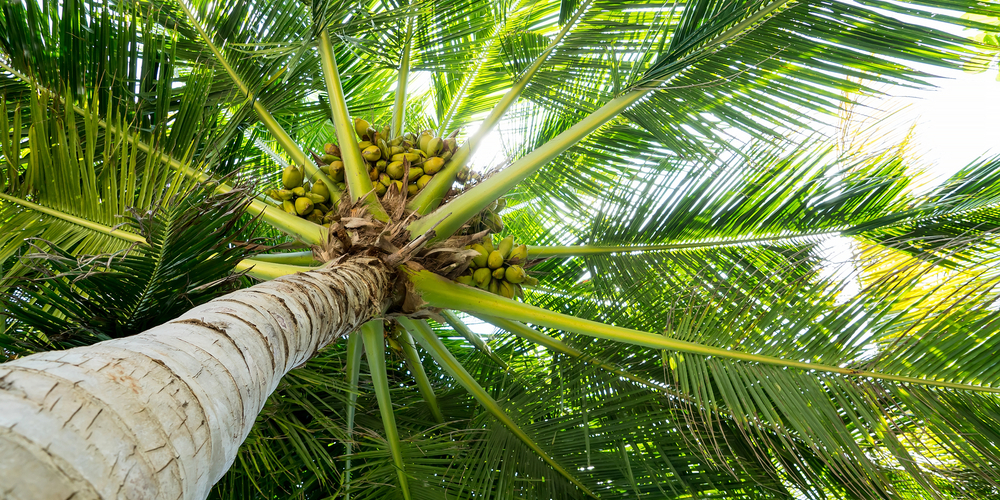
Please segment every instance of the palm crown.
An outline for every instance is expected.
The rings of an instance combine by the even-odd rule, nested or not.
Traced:
[[[400,268],[398,304],[287,376],[265,407],[232,468],[211,493],[217,497],[378,498],[761,497],[994,497],[998,449],[994,236],[1000,179],[992,160],[971,165],[923,195],[909,188],[914,174],[896,149],[874,153],[839,147],[799,131],[836,123],[840,109],[878,84],[921,85],[926,77],[910,63],[957,66],[976,59],[968,41],[927,26],[922,17],[987,30],[967,14],[997,16],[998,6],[969,1],[923,3],[746,1],[380,2],[75,2],[7,3],[0,14],[0,156],[0,266],[10,289],[1,347],[8,358],[136,334],[227,291],[360,254],[374,255]],[[504,138],[504,161],[488,169],[463,170],[494,129]],[[834,270],[822,246],[832,238],[849,238],[855,255]],[[329,191],[312,199],[291,174]],[[498,328],[486,337],[468,329],[471,318]],[[489,252],[503,243],[506,264],[491,265]],[[426,158],[442,158],[433,176]]]

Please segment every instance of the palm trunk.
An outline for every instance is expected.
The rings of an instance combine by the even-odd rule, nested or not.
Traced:
[[[174,499],[203,498],[230,466],[262,407],[284,374],[305,362],[321,348],[381,314],[391,299],[391,272],[379,262],[371,259],[357,259],[316,271],[291,275],[230,294],[195,308],[179,318],[135,336],[73,349],[37,354],[0,365],[0,498],[26,499],[155,498]]]

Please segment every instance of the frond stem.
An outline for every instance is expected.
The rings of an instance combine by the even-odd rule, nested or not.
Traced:
[[[186,0],[180,0],[177,2],[185,14],[185,15],[198,32],[204,42],[216,58],[217,61],[223,68],[240,90],[242,94],[246,96],[248,100],[254,100],[254,110],[257,111],[257,104],[253,94],[248,87],[211,39],[209,35],[203,27],[201,23],[189,8]],[[305,159],[305,155],[299,150],[300,158],[292,158],[297,161]],[[263,115],[267,116],[273,120],[269,112],[265,109]],[[281,144],[283,138],[278,135],[277,139]],[[291,151],[285,151],[294,157],[297,156]],[[297,145],[294,149],[298,150]]]
[[[389,218],[373,189],[373,185],[368,173],[367,165],[359,150],[354,127],[350,120],[345,97],[334,53],[327,28],[320,31],[319,49],[320,57],[331,113],[344,165],[345,179],[351,198],[352,203],[364,196],[366,205],[371,214],[380,221],[387,222]]]
[[[419,355],[416,350],[414,345],[414,341],[410,335],[405,329],[401,329],[398,340],[407,366],[412,374],[419,390],[425,401],[427,403],[436,422],[440,424],[444,422],[444,418],[437,402],[436,396],[425,371]]]
[[[235,265],[234,272],[245,272],[249,275],[255,278],[266,281],[278,278],[282,276],[315,270],[322,266],[311,267],[266,261],[255,258],[250,258],[242,260]]]
[[[353,445],[353,434],[358,392],[358,387],[362,349],[361,332],[355,332],[348,336],[347,352],[348,392],[348,403],[346,420],[347,430],[347,439],[345,443],[345,452],[346,456],[344,478],[345,500],[350,500],[351,457]]]
[[[646,252],[713,248],[738,246],[814,237],[834,236],[840,234],[839,230],[819,231],[751,238],[738,238],[670,244],[642,245],[610,246],[591,245],[563,246],[528,246],[528,259],[538,259],[552,257],[565,257],[621,253]]]
[[[551,457],[515,423],[505,410],[501,407],[452,354],[437,336],[423,320],[415,321],[408,318],[398,318],[399,323],[407,330],[436,361],[439,365],[471,394],[484,408],[545,461],[550,466],[591,497],[597,498],[590,490]]]
[[[300,266],[312,266],[316,265],[316,260],[311,250],[306,251],[269,254],[259,254],[253,257],[253,261],[268,262]]]
[[[472,287],[459,284],[427,271],[406,271],[424,301],[433,307],[461,310],[474,315],[484,315],[520,321],[594,337],[658,349],[664,349],[700,355],[807,370],[834,373],[855,377],[866,377],[903,383],[1000,394],[1000,388],[923,379],[814,363],[810,363],[738,351],[669,338],[661,335],[614,326],[561,314],[512,300]]]
[[[31,210],[46,214],[59,219],[88,229],[103,234],[110,236],[132,243],[136,243],[144,247],[149,247],[149,244],[144,237],[133,233],[98,223],[82,218],[71,215],[58,210],[47,207],[2,193],[0,193],[0,200],[4,200],[24,207]]]
[[[637,376],[612,364],[596,358],[568,345],[560,340],[533,329],[519,322],[485,315],[474,315],[477,317],[493,325],[516,335],[528,341],[582,360],[628,380],[673,397],[686,399],[684,396],[661,385],[649,380]]]
[[[517,100],[532,78],[569,31],[575,26],[581,16],[589,7],[593,0],[586,0],[571,18],[515,84],[508,90],[483,121],[475,133],[460,146],[446,167],[436,175],[431,180],[408,204],[408,208],[422,214],[426,214],[437,207],[452,185],[458,172],[466,165],[485,138],[496,126]],[[439,134],[444,134],[444,121]]]
[[[300,239],[309,244],[319,244],[326,241],[326,228],[286,212],[256,197],[252,198],[247,210],[252,216],[260,216],[262,220],[279,230],[289,235]],[[172,169],[200,182],[214,181],[210,175],[182,163],[178,160],[157,150],[129,133],[124,133],[126,140],[148,155],[157,156]],[[218,182],[214,191],[223,194],[232,191],[232,187],[224,183]],[[102,120],[98,120],[99,125],[103,126],[112,134],[118,133],[116,127],[107,124]],[[89,117],[89,112],[80,108],[77,112]]]
[[[422,234],[428,228],[439,223],[435,241],[441,241],[451,236],[466,222],[495,200],[504,195],[520,182],[591,133],[618,115],[630,106],[646,95],[647,91],[635,91],[612,100],[556,137],[451,201],[446,205],[408,225],[411,235]]]
[[[407,19],[406,38],[401,58],[397,79],[397,86],[395,94],[394,110],[392,120],[392,131],[393,137],[397,137],[402,134],[405,114],[407,87],[409,75],[412,40],[413,19]]]
[[[252,104],[253,108],[261,122],[275,138],[279,145],[292,159],[293,163],[304,169],[307,179],[320,179],[326,184],[332,194],[337,191],[336,186],[314,163],[276,120],[266,107],[257,100],[254,94],[212,41],[209,35],[187,5],[187,0],[178,0],[178,4],[184,12],[186,16],[199,33],[205,43],[223,68],[240,90]]]
[[[373,384],[377,399],[386,437],[396,469],[399,485],[405,500],[411,499],[403,458],[390,395],[386,370],[384,326],[382,319],[377,319],[368,322],[361,326],[361,332]]]
[[[509,371],[509,365],[493,352],[482,338],[470,329],[454,312],[447,310],[442,310],[441,313],[449,325],[464,338],[469,341],[472,345],[485,354],[505,371]]]

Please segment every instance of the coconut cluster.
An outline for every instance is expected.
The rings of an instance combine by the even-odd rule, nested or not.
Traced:
[[[527,260],[527,246],[522,244],[515,247],[512,235],[504,238],[494,247],[492,237],[488,235],[482,239],[482,244],[474,244],[465,248],[479,252],[472,260],[466,273],[457,277],[455,281],[470,286],[474,286],[506,298],[523,297],[522,285],[536,285],[538,280],[528,275],[522,266]]]
[[[447,166],[458,147],[454,134],[446,138],[438,137],[429,129],[418,133],[405,133],[397,137],[391,137],[388,125],[377,132],[370,123],[362,119],[355,119],[355,131],[360,139],[358,149],[365,162],[368,175],[379,198],[384,197],[392,186],[409,198],[414,196],[427,186],[432,179]],[[294,166],[287,167],[282,174],[282,189],[272,189],[266,193],[286,212],[328,226],[333,219],[339,200],[339,193],[346,192],[345,168],[340,147],[332,143],[325,143],[322,156],[313,155],[319,170],[323,172],[334,185],[328,187],[320,179],[312,183],[305,179],[301,169]],[[480,181],[483,177],[464,166],[456,173],[456,181],[460,184]]]
[[[356,133],[361,140],[358,145],[361,155],[365,160],[369,177],[378,196],[383,197],[394,184],[399,192],[405,192],[408,198],[414,196],[421,190],[448,164],[457,148],[457,143],[454,137],[443,138],[435,136],[429,129],[419,133],[407,133],[391,139],[389,127],[383,127],[382,131],[377,131],[365,120],[357,119],[354,124]],[[344,165],[340,157],[340,148],[329,143],[324,146],[324,154],[319,163],[321,169],[342,187],[344,176]],[[460,183],[469,177],[469,172],[464,167],[458,175]]]
[[[281,203],[281,208],[287,213],[301,217],[318,224],[329,225],[336,215],[332,208],[336,206],[336,200],[331,200],[331,191],[321,179],[311,183],[304,179],[303,172],[295,166],[287,166],[282,173],[282,189],[271,189],[267,194],[273,199]]]
[[[468,221],[468,233],[474,233],[486,230],[495,234],[503,231],[504,225],[500,213],[506,206],[506,199],[503,197],[493,201],[478,214]]]

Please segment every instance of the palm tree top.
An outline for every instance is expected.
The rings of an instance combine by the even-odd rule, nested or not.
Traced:
[[[638,0],[369,2],[205,1],[104,2],[10,2],[0,9],[0,268],[7,288],[0,351],[7,359],[137,334],[230,290],[363,258],[394,270],[393,303],[343,342],[335,342],[282,380],[212,497],[595,498],[984,498],[996,496],[997,420],[995,221],[1000,181],[996,158],[972,164],[923,195],[910,190],[916,172],[899,150],[845,151],[818,131],[842,125],[843,109],[887,86],[922,87],[934,83],[925,65],[955,68],[989,64],[989,46],[940,30],[931,21],[990,31],[1000,4],[964,0],[942,2],[748,0],[655,2]],[[475,163],[474,153],[499,136],[505,160],[489,168]],[[837,268],[822,256],[823,243],[837,238],[855,253]]]

